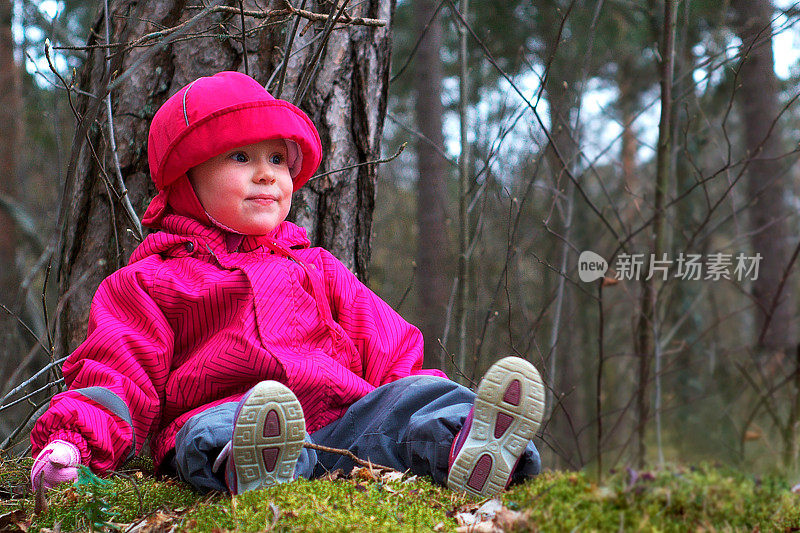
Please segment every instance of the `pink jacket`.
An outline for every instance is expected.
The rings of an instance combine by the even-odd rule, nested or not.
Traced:
[[[67,360],[62,368],[68,390],[55,396],[45,414],[38,420],[31,434],[34,456],[53,439],[72,441],[81,451],[83,463],[100,472],[115,468],[133,452],[139,452],[148,437],[156,466],[174,446],[175,435],[189,417],[212,406],[239,399],[251,386],[264,379],[278,380],[292,389],[303,407],[309,434],[340,417],[349,406],[378,386],[412,374],[445,375],[437,370],[421,370],[424,346],[421,334],[357,279],[343,264],[323,248],[311,248],[304,229],[285,221],[268,237],[247,236],[239,243],[228,234],[185,217],[169,214],[162,222],[163,231],[151,235],[134,251],[129,265],[103,280],[92,302],[87,338]]]

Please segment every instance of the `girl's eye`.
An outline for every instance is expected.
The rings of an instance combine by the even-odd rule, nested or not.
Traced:
[[[273,154],[270,159],[271,163],[275,165],[279,165],[283,163],[285,159],[282,154]]]
[[[241,163],[245,163],[249,160],[248,159],[247,155],[241,152],[237,152],[233,154],[230,157],[237,162]]]

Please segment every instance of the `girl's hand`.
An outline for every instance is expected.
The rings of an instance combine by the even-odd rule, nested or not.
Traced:
[[[31,479],[33,490],[35,494],[41,490],[46,491],[61,483],[74,481],[77,477],[77,467],[80,463],[81,455],[77,447],[72,443],[62,440],[54,440],[45,447],[36,458],[31,471]]]

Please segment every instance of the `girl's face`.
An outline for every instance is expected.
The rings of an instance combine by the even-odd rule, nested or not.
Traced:
[[[208,160],[189,170],[188,177],[203,207],[212,218],[231,229],[246,235],[263,235],[275,229],[288,215],[291,205],[293,183],[287,161],[287,148],[283,139],[273,139],[236,148]]]

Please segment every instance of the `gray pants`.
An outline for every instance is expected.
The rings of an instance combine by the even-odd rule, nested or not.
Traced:
[[[362,459],[420,476],[431,476],[436,483],[446,485],[449,451],[454,438],[463,425],[475,399],[475,393],[451,380],[429,376],[410,376],[379,387],[349,407],[344,416],[306,437],[306,441],[324,446],[349,450]],[[225,491],[224,472],[213,473],[211,467],[218,454],[231,438],[237,402],[230,402],[209,409],[189,419],[176,436],[176,449],[172,464],[181,478],[198,489]],[[349,473],[355,463],[342,455],[303,448],[294,475],[313,479],[337,468]],[[540,458],[534,444],[530,441],[513,474],[513,481],[519,481],[540,473]]]

